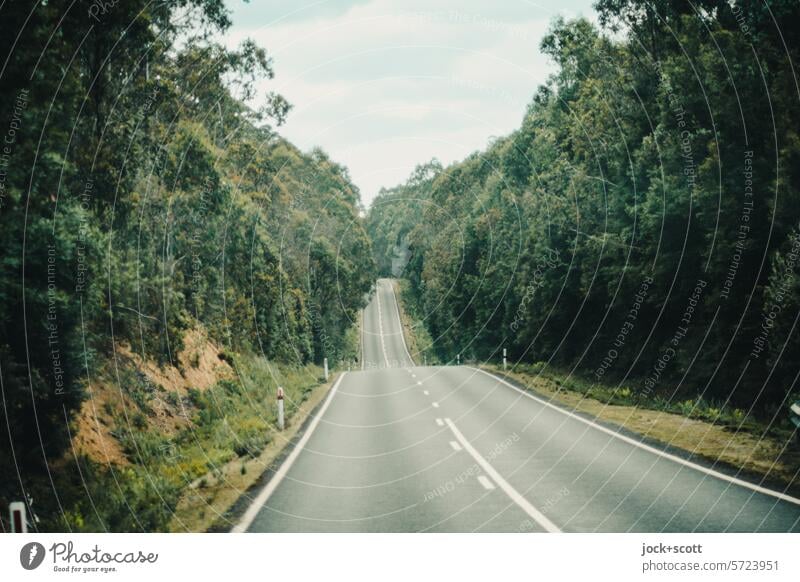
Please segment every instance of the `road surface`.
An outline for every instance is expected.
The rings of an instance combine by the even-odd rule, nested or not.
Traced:
[[[467,366],[415,366],[405,346],[394,293],[388,280],[379,280],[375,294],[364,312],[362,370],[342,374],[293,450],[262,491],[257,494],[234,531],[283,532],[460,532],[483,531],[524,532],[709,532],[800,531],[800,500],[716,472],[705,466],[693,464],[524,393],[496,377]]]

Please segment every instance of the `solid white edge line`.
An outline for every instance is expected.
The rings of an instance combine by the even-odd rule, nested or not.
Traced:
[[[491,373],[481,369],[467,366],[467,368],[480,372],[488,376],[543,405],[553,409],[600,431],[641,449],[711,476],[749,489],[770,496],[795,504],[800,506],[800,499],[781,492],[769,489],[761,486],[714,470],[692,462],[677,456],[660,450],[607,428],[571,412],[567,411],[515,386],[501,378]]]
[[[496,471],[492,465],[487,461],[480,454],[466,439],[449,418],[444,419],[456,438],[462,446],[474,459],[477,463],[506,494],[517,505],[535,521],[548,532],[555,533],[562,531],[557,526],[538,510],[522,495]]]
[[[379,326],[379,333],[381,346],[386,366],[386,369],[390,367],[384,339],[383,327],[382,322],[382,312],[380,299],[379,295],[380,291],[376,289],[376,293],[375,295],[377,308],[378,312]]]
[[[495,489],[495,487],[491,480],[487,477],[483,475],[479,475],[477,478],[481,485],[487,490],[491,490]]]
[[[364,337],[365,315],[365,308],[361,310],[360,331],[360,347],[361,367],[362,372],[365,370],[364,351]]]
[[[401,341],[407,356],[413,367],[417,365],[416,364],[411,356],[406,344],[404,336],[404,331],[401,317],[399,311],[399,303],[396,296],[392,279],[388,279],[390,288],[395,304],[398,321],[400,332]]]
[[[449,443],[451,447],[452,447],[454,451],[458,451],[462,450],[462,448],[457,441],[450,441]]]
[[[299,441],[275,474],[269,481],[250,505],[240,521],[230,532],[234,533],[246,532],[259,512],[288,472],[310,438],[330,404],[342,380],[347,373],[343,372],[331,389],[323,405],[315,416]]]

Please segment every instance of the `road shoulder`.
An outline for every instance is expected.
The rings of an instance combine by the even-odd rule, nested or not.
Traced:
[[[478,367],[556,406],[676,456],[728,475],[795,496],[800,496],[800,487],[797,483],[798,452],[796,448],[768,437],[760,438],[754,434],[671,413],[625,405],[607,404],[560,387],[550,378],[509,371],[504,373],[499,365],[483,364]]]
[[[203,487],[193,487],[181,497],[175,513],[182,518],[182,522],[191,526],[189,531],[227,532],[237,523],[259,492],[269,481],[307,429],[317,410],[321,407],[340,374],[333,374],[329,381],[316,387],[291,418],[280,438],[275,438],[264,448],[259,456],[245,462],[234,460],[224,465],[216,472],[205,477],[205,481],[214,483]]]

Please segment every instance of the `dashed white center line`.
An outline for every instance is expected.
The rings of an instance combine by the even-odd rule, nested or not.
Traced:
[[[421,387],[422,383],[421,381],[417,381],[417,385],[420,385]]]
[[[496,488],[489,478],[483,475],[479,475],[477,478],[480,483],[484,488],[488,490],[492,490]]]
[[[533,519],[548,532],[560,532],[559,528],[542,513],[538,510],[521,494],[497,472],[497,471],[469,442],[449,418],[445,418],[444,420],[460,444],[473,458],[477,463],[506,494],[515,503]]]
[[[437,425],[440,426],[444,426],[444,421],[440,418],[436,418],[435,420]]]
[[[450,446],[456,451],[461,451],[462,449],[458,442],[454,441],[450,441]]]
[[[432,405],[435,408],[439,408],[439,404],[437,402],[433,402]]]
[[[424,395],[428,396],[429,395],[429,391],[425,390],[423,391]]]

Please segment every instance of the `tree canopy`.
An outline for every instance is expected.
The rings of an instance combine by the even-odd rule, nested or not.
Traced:
[[[367,221],[379,267],[385,271],[392,249],[404,236],[412,252],[405,274],[442,357],[451,359],[457,352],[478,359],[494,359],[506,347],[511,361],[539,362],[580,373],[597,382],[626,382],[641,394],[672,398],[683,393],[736,404],[758,413],[774,411],[796,397],[799,364],[797,252],[800,221],[797,129],[800,125],[800,97],[792,67],[800,55],[796,23],[800,13],[797,2],[696,2],[600,0],[597,4],[602,29],[585,20],[555,20],[540,46],[558,68],[533,98],[518,130],[458,163],[383,193],[372,205]]]
[[[52,466],[70,446],[70,423],[99,367],[113,357],[115,346],[125,342],[145,360],[172,362],[186,330],[201,324],[215,342],[235,352],[248,351],[291,365],[342,359],[344,336],[355,320],[373,280],[370,242],[359,220],[359,193],[346,171],[319,150],[305,154],[274,132],[291,108],[284,98],[272,92],[257,104],[256,82],[273,77],[272,59],[249,39],[230,51],[214,40],[231,24],[222,0],[129,1],[101,10],[100,4],[82,0],[69,7],[53,1],[33,8],[25,1],[0,5],[3,68],[0,72],[0,131],[4,138],[0,172],[0,372],[4,427],[0,452],[0,504],[33,496],[42,515],[67,515],[71,499],[61,499],[49,476]]]

